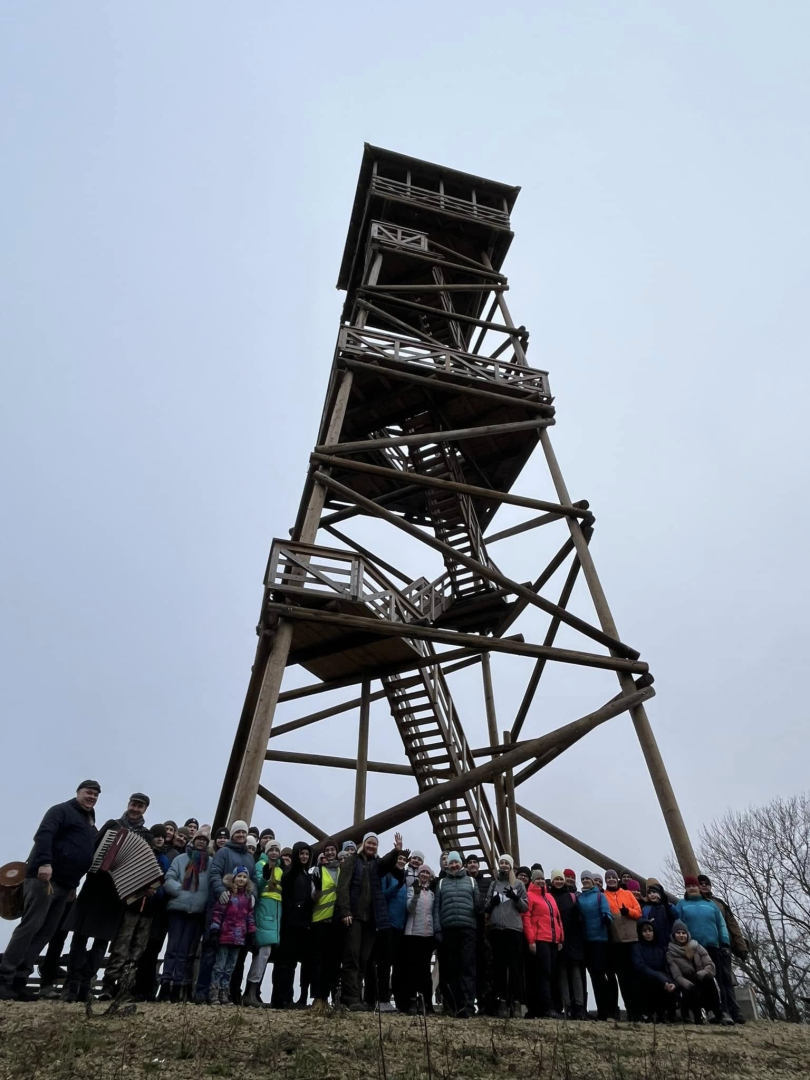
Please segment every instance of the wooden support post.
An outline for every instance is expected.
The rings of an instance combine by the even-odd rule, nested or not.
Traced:
[[[494,745],[498,740],[498,731],[489,652],[484,652],[481,657],[482,663],[482,671],[485,706],[490,742]],[[504,780],[502,776],[496,776],[494,782],[496,813],[499,831],[504,842],[508,844],[509,831],[506,804]]]
[[[681,870],[684,875],[697,875],[698,869],[696,857],[659,749],[645,710],[641,704],[631,710],[631,716],[665,820]],[[568,517],[567,523],[590,591],[600,624],[605,632],[614,638],[619,635],[581,526],[577,520]],[[542,429],[540,438],[558,498],[562,501],[569,501],[567,488],[547,431]],[[631,676],[626,678],[623,673],[617,673],[622,692],[626,693],[633,684]]]
[[[552,760],[598,726],[653,696],[655,692],[652,687],[647,687],[607,703],[596,711],[539,738],[527,741],[501,757],[485,763],[442,784],[432,785],[416,796],[332,834],[337,843],[359,836],[368,831],[382,833],[418,816],[449,800],[462,796],[467,790],[492,781],[493,777],[532,758]]]
[[[510,849],[509,853],[514,860],[516,868],[520,863],[519,840],[515,799],[514,771],[510,767],[505,774],[505,784],[509,823]],[[504,744],[508,744],[512,741],[510,731],[503,731]]]
[[[328,834],[316,826],[305,817],[263,785],[259,784],[256,793],[291,821],[298,825],[317,840],[322,841],[327,838]]]
[[[322,755],[284,751],[267,750],[264,757],[268,761],[319,766],[323,767],[344,769],[353,771],[358,769],[358,760],[350,758],[328,755]],[[374,761],[366,761],[366,772],[371,772],[395,775],[414,776],[413,770],[410,765],[402,765],[393,763]]]
[[[364,679],[362,687],[358,734],[358,744],[356,768],[356,778],[354,808],[354,819],[355,825],[366,817],[366,800],[370,710],[370,679]]]
[[[341,613],[300,607],[269,601],[266,606],[268,612],[274,612],[286,619],[329,623],[379,635],[421,639],[440,643],[459,644],[472,648],[535,657],[545,656],[549,660],[608,670],[624,670],[637,674],[648,673],[648,665],[644,662],[617,657],[528,644],[505,638],[491,638],[423,625],[347,615]],[[424,661],[413,666],[425,667]]]
[[[556,826],[519,804],[516,804],[516,810],[519,815],[532,824],[567,847],[589,860],[593,868],[604,870],[611,868],[615,869],[620,873],[627,869],[643,885],[646,881],[646,876],[638,874],[621,861],[613,859]]]

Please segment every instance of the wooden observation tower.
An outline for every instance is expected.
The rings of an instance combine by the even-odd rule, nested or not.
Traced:
[[[257,794],[320,841],[327,834],[261,783],[265,761],[355,770],[354,817],[333,835],[342,840],[372,828],[382,832],[427,811],[441,848],[482,852],[489,866],[502,850],[518,855],[518,813],[602,867],[607,857],[516,802],[519,785],[600,723],[629,711],[682,870],[697,873],[691,844],[643,705],[654,693],[647,664],[619,636],[589,549],[595,521],[586,501],[572,502],[548,434],[556,416],[547,373],[528,363],[528,330],[515,324],[506,301],[507,279],[500,270],[513,237],[509,218],[520,189],[366,145],[338,282],[346,296],[323,413],[291,539],[274,539],[266,571],[255,661],[217,811],[217,824],[236,818],[250,820]],[[545,668],[558,663],[615,671],[619,692],[591,713],[546,734],[531,731],[531,707]],[[370,517],[440,553],[445,571],[433,581],[402,572],[346,532]],[[360,712],[357,759],[276,751],[268,746],[275,735],[325,721],[350,709]],[[562,530],[559,550],[533,581],[519,582],[494,562],[489,549],[498,541],[539,527]],[[509,731],[499,731],[490,668],[491,652],[526,657],[526,692]],[[470,745],[451,695],[448,675],[473,664],[481,667],[482,716],[486,716],[489,745]],[[369,703],[386,698],[404,750],[402,763],[368,761]],[[367,772],[412,775],[417,790],[413,798],[369,817],[365,812]],[[272,729],[277,704],[355,685],[360,694]],[[509,491],[537,448],[549,473],[551,501],[513,495]],[[548,629],[540,642],[526,641],[517,620],[533,607],[543,614]],[[588,622],[567,609],[580,573],[592,600],[594,617]],[[533,512],[525,521],[497,533],[492,522],[503,503]],[[305,668],[318,681],[282,692],[283,675],[292,664]],[[578,637],[577,648],[559,648],[554,641],[563,624]],[[550,597],[547,588],[557,574],[564,579]]]

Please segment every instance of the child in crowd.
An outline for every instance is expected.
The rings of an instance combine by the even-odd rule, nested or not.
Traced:
[[[667,901],[663,887],[657,882],[649,881],[647,887],[647,901],[643,908],[643,918],[652,924],[656,946],[666,951],[671,939],[672,926],[678,916],[674,906]]]
[[[225,874],[221,881],[231,895],[225,903],[217,903],[212,910],[210,936],[218,945],[209,992],[209,1004],[230,1005],[230,979],[242,946],[252,947],[255,935],[253,886],[248,866],[237,866],[232,874]]]
[[[435,896],[432,886],[434,875],[430,867],[422,863],[416,880],[407,890],[407,918],[404,934],[407,940],[407,951],[409,967],[409,990],[410,1012],[415,1015],[421,1014],[423,1008],[427,1014],[433,1013],[431,960],[435,945],[433,919],[433,908]]]
[[[675,1022],[678,996],[677,987],[670,972],[666,950],[658,945],[655,939],[655,927],[652,921],[642,918],[638,923],[638,942],[633,946],[632,953],[633,966],[638,978],[638,1000],[645,1019],[665,1023]]]
[[[254,914],[256,948],[248,974],[245,994],[242,1000],[242,1005],[258,1007],[262,1005],[260,989],[267,966],[274,949],[278,946],[280,939],[281,913],[281,880],[282,876],[281,849],[279,842],[274,839],[268,839],[265,850],[257,862],[257,877],[259,881],[260,891]]]

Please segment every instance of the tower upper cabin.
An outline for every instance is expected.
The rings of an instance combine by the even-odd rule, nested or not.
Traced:
[[[439,253],[446,266],[448,281],[452,274],[452,264],[481,267],[483,256],[497,273],[513,239],[509,218],[520,188],[472,175],[391,151],[365,144],[357,187],[337,287],[348,292],[342,317],[351,320],[358,288],[366,278],[373,242],[386,243],[389,256],[396,244],[411,250]],[[413,259],[401,264],[388,256],[376,286],[408,284],[416,294],[421,281],[435,289],[437,283],[430,263],[426,259],[417,273]],[[457,292],[452,306],[461,316],[479,317],[485,301],[485,292]],[[376,320],[370,315],[368,325],[376,325]],[[419,326],[419,319],[404,319]]]

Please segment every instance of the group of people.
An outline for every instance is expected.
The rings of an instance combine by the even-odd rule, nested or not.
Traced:
[[[392,848],[381,855],[379,838],[370,832],[359,842],[281,845],[271,828],[260,830],[239,819],[216,831],[192,818],[146,825],[149,797],[136,791],[121,816],[96,829],[94,809],[102,789],[91,779],[80,784],[75,798],[47,810],[26,865],[23,914],[0,961],[0,1000],[31,1000],[27,985],[36,963],[40,973],[39,999],[85,1000],[93,993],[99,969],[104,968],[99,998],[261,1007],[261,985],[272,962],[270,1008],[308,1007],[319,1014],[338,1004],[346,1009],[432,1013],[438,1001],[444,1014],[464,1020],[475,1015],[521,1018],[588,1019],[589,977],[598,1020],[618,1019],[620,993],[629,1020],[701,1022],[707,1012],[720,1024],[743,1023],[735,997],[731,955],[744,956],[748,947],[728,903],[713,895],[709,877],[686,878],[683,898],[671,897],[657,880],[635,881],[629,873],[556,870],[547,875],[540,864],[516,867],[510,855],[502,854],[489,877],[478,855],[443,851],[435,872],[421,851],[405,849],[397,832]],[[126,897],[97,851],[123,850],[123,839],[135,835],[152,851],[148,886],[134,897]],[[66,972],[58,965],[68,934],[72,934]]]

